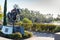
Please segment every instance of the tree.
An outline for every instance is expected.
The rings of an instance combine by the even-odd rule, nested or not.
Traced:
[[[3,25],[6,26],[7,25],[6,18],[7,6],[7,0],[5,0],[4,7],[4,16]]]

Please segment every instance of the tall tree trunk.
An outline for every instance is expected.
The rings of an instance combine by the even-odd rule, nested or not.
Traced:
[[[6,18],[7,6],[7,0],[5,0],[4,7],[4,14],[3,25],[6,26],[7,25]]]

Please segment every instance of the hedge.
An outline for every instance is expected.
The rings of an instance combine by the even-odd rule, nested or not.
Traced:
[[[60,32],[60,26],[58,26],[55,28],[55,32]]]
[[[57,25],[49,24],[36,24],[38,23],[32,25],[34,26],[30,29],[33,31],[45,32],[55,32],[55,27],[56,29]]]

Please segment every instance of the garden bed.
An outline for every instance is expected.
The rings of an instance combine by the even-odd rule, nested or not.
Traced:
[[[18,32],[11,34],[8,35],[4,34],[0,31],[0,36],[7,38],[16,40],[25,39],[32,37],[32,33],[27,31],[24,32],[24,35],[23,35],[19,32]]]

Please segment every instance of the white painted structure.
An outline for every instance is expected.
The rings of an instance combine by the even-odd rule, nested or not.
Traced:
[[[2,32],[5,34],[12,34],[13,32],[13,27],[11,27],[3,26],[2,28]]]

